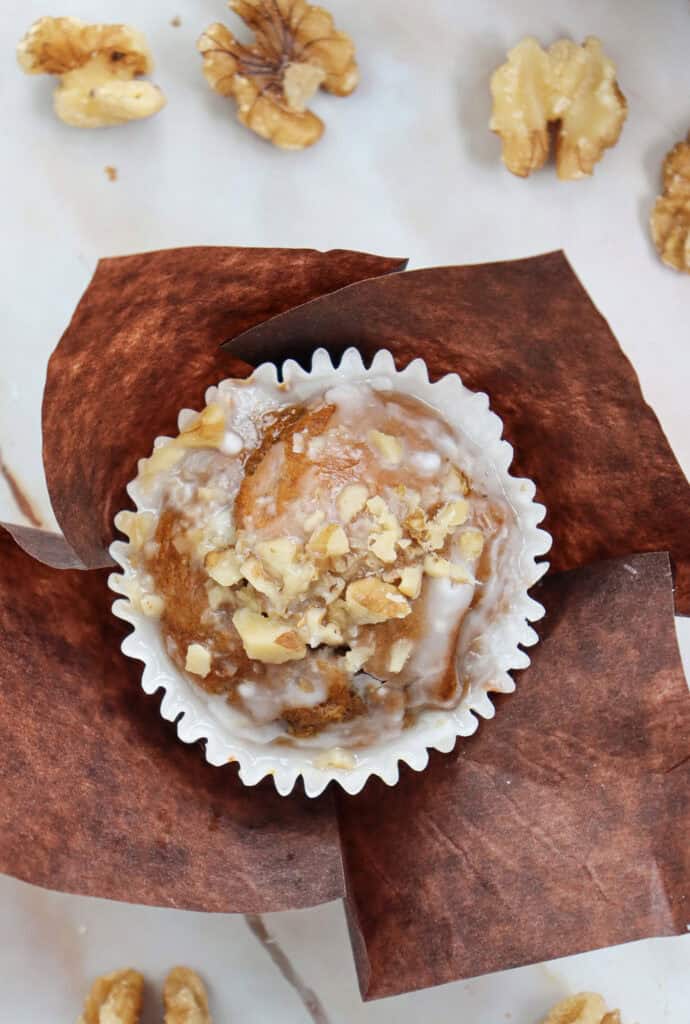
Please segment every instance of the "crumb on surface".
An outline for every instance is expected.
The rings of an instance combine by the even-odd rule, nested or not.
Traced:
[[[109,181],[113,182],[118,179],[118,170],[115,166],[107,165],[104,169],[106,176],[108,177]]]
[[[178,15],[171,19],[170,24],[173,27],[180,27],[182,23],[182,18]]]

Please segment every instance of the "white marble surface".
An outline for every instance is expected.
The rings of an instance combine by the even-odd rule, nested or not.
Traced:
[[[410,257],[412,267],[517,257],[562,247],[639,372],[644,393],[654,407],[686,472],[690,473],[690,280],[661,266],[649,243],[646,220],[657,189],[661,156],[690,126],[690,8],[685,0],[578,0],[493,0],[481,4],[460,0],[373,0],[358,4],[332,0],[330,6],[357,41],[364,76],[360,90],[347,101],[321,96],[314,105],[329,127],[320,145],[300,155],[276,152],[235,125],[229,104],[206,90],[193,47],[203,26],[225,15],[221,0],[148,0],[67,0],[51,10],[92,20],[126,20],[145,29],[157,59],[156,79],[168,93],[169,107],[153,122],[100,132],[70,130],[52,118],[49,80],[22,76],[11,61],[12,48],[32,19],[47,12],[46,0],[5,0],[0,7],[0,93],[5,111],[0,179],[0,442],[5,460],[21,480],[44,523],[52,522],[40,461],[40,400],[46,361],[100,256],[192,243],[348,247]],[[0,1024],[65,1024],[75,1018],[84,988],[93,974],[131,961],[157,982],[174,961],[200,966],[209,980],[217,1021],[298,1024],[314,1019],[241,918],[155,910],[47,893],[0,878]],[[360,1004],[341,908],[334,904],[313,911],[268,916],[266,922],[306,984],[317,993],[329,1023],[412,1021],[533,1024],[550,1002],[573,989],[599,988],[624,1011],[627,1024],[685,1024],[690,1003],[690,938],[655,940],[366,1005]],[[588,181],[564,185],[547,169],[526,182],[511,178],[500,165],[498,141],[485,130],[489,112],[487,77],[508,46],[528,32],[548,43],[559,35],[599,34],[616,61],[631,112],[620,142]],[[9,490],[0,482],[0,518],[18,518]],[[678,627],[686,665],[690,664],[690,629],[687,620]],[[118,167],[118,181],[107,181],[104,166]],[[146,1021],[159,1020],[153,1000]]]

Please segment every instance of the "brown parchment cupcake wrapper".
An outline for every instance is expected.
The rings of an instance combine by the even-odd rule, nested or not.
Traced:
[[[58,571],[35,563],[0,530],[0,871],[54,888],[126,900],[206,910],[254,911],[311,905],[343,894],[342,840],[362,987],[370,998],[646,935],[684,933],[689,917],[688,697],[673,633],[671,581],[666,557],[629,553],[656,544],[670,546],[677,570],[678,609],[688,609],[688,487],[626,360],[561,254],[511,263],[406,274],[414,303],[398,290],[409,324],[391,300],[338,309],[331,322],[319,308],[298,311],[306,349],[334,343],[387,346],[405,363],[408,351],[424,356],[433,377],[459,370],[468,386],[487,390],[519,455],[517,470],[536,479],[561,563],[623,551],[613,562],[547,578],[534,596],[548,607],[539,643],[514,695],[499,703],[495,719],[451,755],[436,755],[422,776],[408,771],[397,787],[339,800],[339,830],[329,790],[317,800],[279,796],[265,783],[250,791],[241,787],[233,768],[211,768],[197,749],[181,744],[139,687],[139,668],[118,650],[126,628],[111,615],[105,572]],[[177,408],[198,405],[207,384],[235,371],[215,347],[242,327],[309,297],[290,287],[290,255],[276,250],[256,280],[277,280],[275,301],[253,285],[251,249],[227,252],[216,291],[213,250],[186,250],[103,263],[50,367],[44,441],[63,526],[98,563],[112,535],[111,518],[144,444],[174,427]],[[276,360],[295,353],[296,333],[276,333]],[[314,293],[334,278],[310,259]],[[158,405],[140,408],[153,378]],[[100,385],[83,388],[90,372]]]

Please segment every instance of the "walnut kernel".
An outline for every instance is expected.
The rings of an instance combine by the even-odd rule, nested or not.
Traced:
[[[309,550],[323,557],[334,558],[348,553],[350,549],[348,538],[342,527],[336,523],[329,523],[312,536],[306,545]]]
[[[147,542],[153,537],[156,527],[156,516],[151,512],[145,512],[135,513],[125,509],[115,516],[115,524],[118,530],[128,536],[130,544],[130,548],[133,553],[140,551]]]
[[[602,996],[597,993],[583,992],[563,1000],[553,1007],[541,1024],[620,1024],[620,1017],[617,1011],[608,1012],[606,1004]]]
[[[465,531],[460,535],[459,542],[462,555],[467,558],[473,560],[479,557],[482,552],[484,544],[484,537],[480,530],[476,529],[470,529]]]
[[[180,432],[174,443],[184,448],[219,447],[223,440],[225,433],[225,414],[220,404],[212,403],[207,406],[186,426]]]
[[[198,643],[193,643],[187,646],[185,665],[185,670],[204,679],[209,674],[211,667],[211,655],[207,648]]]
[[[599,39],[589,36],[581,46],[567,39],[558,40],[545,52],[535,38],[527,37],[509,52],[507,62],[495,71],[491,80],[493,108],[490,126],[502,139],[504,165],[514,174],[524,177],[545,164],[549,149],[549,124],[556,125],[556,164],[558,176],[563,180],[574,180],[591,174],[603,151],[616,143],[627,115],[627,103],[617,83],[615,65],[604,53]]]
[[[340,646],[344,644],[344,638],[338,625],[332,622],[324,622],[326,610],[322,608],[308,608],[305,617],[305,627],[307,635],[307,641],[310,647],[314,648],[322,644],[330,646]]]
[[[391,648],[389,656],[388,668],[391,673],[396,674],[402,670],[409,658],[413,648],[413,643],[409,640],[401,639],[394,642]]]
[[[414,600],[419,596],[421,589],[423,571],[421,566],[406,567],[402,570],[401,579],[398,585],[398,589],[406,596]]]
[[[345,654],[345,661],[348,672],[354,675],[362,669],[368,659],[374,652],[374,647],[366,646],[354,646]]]
[[[281,664],[287,661],[304,658],[307,648],[297,633],[283,622],[265,617],[247,608],[242,608],[234,613],[232,621],[241,639],[247,656],[266,663]]]
[[[403,451],[403,447],[400,439],[392,435],[376,430],[370,430],[368,436],[369,441],[383,459],[392,465],[397,465],[401,462]]]
[[[231,587],[242,579],[242,573],[239,559],[234,549],[229,548],[221,551],[214,551],[207,554],[204,560],[204,565],[209,576],[212,579],[223,587]]]
[[[223,96],[234,98],[239,120],[257,134],[283,149],[302,149],[315,143],[323,133],[324,123],[306,107],[318,88],[342,96],[349,95],[357,85],[359,77],[352,41],[346,34],[336,30],[330,13],[303,0],[230,0],[229,5],[254,33],[254,42],[248,46],[238,42],[232,32],[220,23],[212,24],[200,37],[198,47],[203,57],[203,72],[211,88]]]
[[[138,466],[138,479],[145,488],[150,488],[157,480],[160,475],[173,468],[184,457],[184,451],[175,445],[175,441],[167,441],[154,449],[152,454],[149,458],[140,460]]]
[[[52,74],[61,77],[54,95],[55,112],[65,123],[78,127],[105,127],[148,117],[158,112],[165,104],[165,97],[158,87],[149,82],[139,80],[139,76],[150,73],[154,64],[143,34],[128,26],[87,24],[74,17],[43,17],[35,22],[18,45],[17,56],[20,65],[27,74]]]
[[[365,485],[358,484],[351,484],[344,487],[338,495],[336,502],[338,513],[341,519],[344,523],[348,523],[364,508],[368,498],[368,491]]]
[[[410,614],[411,610],[409,603],[394,586],[374,576],[368,576],[349,583],[346,592],[345,601],[352,617],[361,624],[374,624],[384,622],[390,619],[403,618]]]
[[[666,156],[663,167],[664,193],[656,201],[650,220],[652,234],[655,245],[663,262],[675,269],[690,273],[690,132],[685,142],[678,142]]]
[[[397,555],[396,548],[396,544],[401,535],[399,529],[391,528],[370,534],[368,545],[369,550],[381,561],[388,564],[395,562]]]
[[[424,562],[424,572],[428,575],[434,578],[440,578],[449,577],[451,570],[451,564],[447,559],[434,555],[426,555]]]
[[[85,1002],[83,1011],[76,1024],[102,1024],[107,1021],[117,1024],[138,1024],[142,1007],[144,979],[140,973],[131,969],[123,969],[99,977],[93,984]]]
[[[187,967],[175,967],[169,972],[164,985],[163,996],[165,1012],[164,1024],[211,1024],[211,1016],[209,1011],[208,1000],[204,985],[196,972]]]

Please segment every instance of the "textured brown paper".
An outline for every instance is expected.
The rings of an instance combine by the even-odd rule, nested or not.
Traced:
[[[84,568],[83,564],[63,536],[51,532],[44,529],[3,522],[0,522],[0,529],[4,528],[7,532],[11,534],[17,544],[35,559],[44,564],[61,569]]]
[[[371,782],[361,797],[339,800],[355,944],[364,991],[372,997],[616,941],[684,929],[690,870],[683,742],[689,713],[672,632],[670,576],[665,556],[649,555],[550,578],[540,595],[550,608],[531,670],[518,676],[518,694],[499,702],[497,718],[420,776],[408,771],[394,790]],[[118,650],[127,626],[112,617],[104,572],[53,569],[33,561],[0,529],[0,871],[52,888],[172,907],[254,912],[312,905],[344,894],[342,859],[333,793],[314,801],[276,796],[269,782],[250,790],[239,785],[234,768],[208,767],[198,746],[186,747],[140,687],[141,667]],[[435,374],[459,368],[470,386],[486,388],[519,449],[519,470],[538,477],[545,497],[554,477],[550,527],[571,558],[650,544],[652,535],[672,547],[682,570],[683,480],[630,368],[561,255],[510,264],[419,272],[389,278],[380,298],[369,282],[333,294],[334,311],[318,301],[270,324],[242,354],[256,356],[259,342],[286,346],[360,343],[365,351],[400,340],[399,358],[423,354]],[[400,262],[360,254],[197,249],[104,260],[50,364],[44,411],[45,457],[56,513],[82,564],[104,564],[115,510],[126,503],[123,487],[156,434],[173,431],[180,406],[201,406],[206,385],[248,368],[217,349],[222,340],[296,303],[356,278],[395,270]],[[589,360],[602,360],[597,407],[607,426],[585,429],[591,401],[564,339],[574,322]],[[16,539],[46,560],[71,567],[73,556],[60,539],[22,528]],[[589,494],[588,466],[603,488],[606,471],[612,474],[611,500],[621,526],[599,494],[588,518],[568,497],[567,473],[581,499]],[[630,535],[620,489],[638,484],[639,534]],[[644,467],[635,447],[617,468],[626,429],[646,444]],[[542,330],[529,335],[530,311],[546,316]],[[649,523],[652,493],[666,504]],[[520,396],[528,364],[532,403]]]
[[[416,356],[424,357],[433,378],[456,371],[471,390],[487,391],[493,408],[504,421],[506,438],[515,446],[514,473],[532,478],[549,513],[544,525],[554,537],[550,558],[553,571],[577,567],[599,559],[632,552],[669,550],[676,573],[676,606],[679,613],[690,614],[690,488],[652,410],[643,399],[635,372],[608,326],[594,306],[561,252],[510,262],[415,271],[354,285],[281,315],[228,344],[230,352],[255,364],[265,359],[302,358],[321,344],[338,353],[351,344],[368,356],[383,347],[390,349],[401,367]]]
[[[85,567],[96,568],[112,564],[107,549],[114,536],[113,515],[128,504],[124,485],[136,475],[136,460],[147,455],[157,434],[176,433],[177,414],[182,407],[201,408],[206,388],[227,376],[245,376],[250,369],[218,348],[224,340],[293,306],[355,281],[404,268],[404,261],[340,250],[323,253],[315,250],[199,247],[162,251],[102,260],[49,364],[43,406],[43,453],[48,487],[56,518],[69,544]]]
[[[123,656],[118,648],[127,628],[110,613],[112,597],[103,571],[57,570],[34,561],[0,528],[0,871],[53,889],[153,905],[217,911],[259,912],[314,905],[343,895],[340,849],[331,796],[319,801],[280,797],[269,782],[252,789],[243,787],[234,768],[215,768],[205,763],[200,748],[179,742],[173,725],[160,719],[158,696],[148,698],[140,688],[141,664]]]
[[[534,592],[548,609],[531,667],[518,675],[517,693],[497,701],[497,716],[447,756],[434,755],[429,768],[418,776],[408,769],[392,790],[375,779],[358,797],[337,796],[350,896],[349,917],[363,995],[374,998],[650,936],[684,933],[690,921],[690,701],[675,638],[669,561],[666,554],[646,554],[610,561],[549,577]]]

